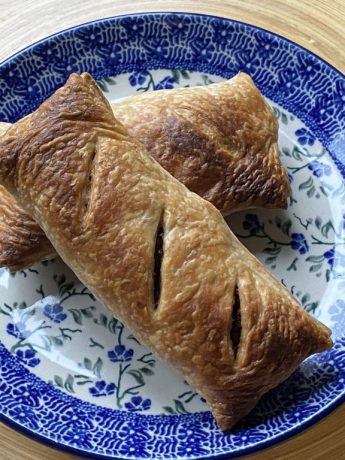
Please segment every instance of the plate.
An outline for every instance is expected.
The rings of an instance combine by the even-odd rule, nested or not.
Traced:
[[[207,458],[230,458],[266,447],[291,435],[316,422],[345,399],[345,302],[343,296],[345,285],[345,79],[337,71],[314,55],[281,37],[249,25],[225,19],[195,14],[155,13],[111,18],[73,28],[36,43],[3,63],[0,68],[0,107],[3,121],[14,121],[33,110],[74,72],[90,71],[109,99],[114,100],[143,91],[211,83],[230,77],[242,70],[250,74],[271,104],[280,123],[280,144],[283,161],[289,173],[292,189],[288,211],[249,210],[228,218],[228,223],[247,246],[291,291],[306,309],[332,328],[335,344],[332,350],[312,357],[305,361],[290,379],[266,395],[252,413],[227,436],[218,430],[206,404],[190,386],[137,342],[130,331],[108,313],[60,260],[48,261],[16,274],[0,269],[0,408],[2,420],[31,435],[54,446],[96,458],[154,459]]]

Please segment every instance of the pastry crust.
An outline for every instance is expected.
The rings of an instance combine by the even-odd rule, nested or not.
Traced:
[[[178,370],[207,400],[220,428],[228,430],[254,407],[261,395],[284,380],[309,354],[323,351],[331,346],[330,330],[304,311],[290,294],[241,244],[232,233],[215,207],[190,191],[163,169],[114,117],[110,107],[93,80],[88,74],[72,74],[64,86],[46,101],[36,112],[13,125],[0,141],[0,181],[16,195],[19,201],[41,226],[59,254],[81,280],[110,310],[117,317],[129,326],[140,341]],[[159,294],[152,292],[159,286]],[[163,244],[159,243],[161,232]]]
[[[115,116],[125,125],[129,133],[144,143],[150,153],[161,165],[190,189],[212,203],[225,215],[233,211],[253,206],[272,207],[285,207],[290,189],[286,173],[280,161],[277,141],[278,125],[272,111],[248,75],[240,73],[232,79],[205,87],[186,88],[158,91],[131,97],[112,105]],[[0,266],[9,266],[12,271],[31,266],[35,262],[51,257],[54,252],[41,230],[30,218],[10,197],[0,189],[0,209],[6,207],[6,215],[0,215]],[[0,134],[8,128],[9,124],[0,124]]]
[[[0,185],[0,266],[6,266],[10,267],[11,271],[17,271],[31,266],[38,261],[45,260],[54,256],[55,251],[50,242],[46,237],[42,230],[26,211],[22,208],[8,191]]]
[[[288,178],[285,170],[281,163],[278,145],[278,123],[271,108],[266,102],[249,75],[241,72],[234,77],[224,82],[203,86],[147,92],[139,96],[133,96],[113,105],[115,117],[125,125],[129,133],[141,141],[153,157],[168,171],[191,190],[213,204],[225,216],[234,211],[250,207],[286,208],[290,189]]]
[[[14,198],[4,187],[0,186],[0,266],[9,266],[13,272],[30,266],[38,261],[44,260],[54,255],[55,251],[51,244],[39,226],[17,202]],[[0,135],[3,135],[11,125],[7,123],[0,123]]]

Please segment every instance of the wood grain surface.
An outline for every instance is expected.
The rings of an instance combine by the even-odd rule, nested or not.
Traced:
[[[206,13],[235,19],[268,29],[298,43],[323,58],[343,73],[345,73],[345,0],[216,0],[210,1],[188,0],[51,0],[0,0],[0,61],[28,45],[51,34],[77,24],[104,17],[135,12],[160,11],[186,11]],[[345,460],[345,404],[320,422],[296,436],[269,449],[244,457],[247,460]],[[65,460],[77,458],[73,455],[53,449],[30,439],[0,423],[0,460]]]

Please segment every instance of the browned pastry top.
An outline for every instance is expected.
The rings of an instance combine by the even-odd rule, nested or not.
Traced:
[[[57,251],[85,285],[120,319],[128,325],[141,342],[183,374],[207,400],[220,427],[227,430],[252,409],[262,394],[283,380],[310,354],[322,351],[331,346],[330,330],[305,312],[287,290],[238,242],[215,207],[190,191],[163,169],[114,117],[109,105],[90,76],[84,74],[71,76],[65,86],[59,90],[34,113],[12,126],[0,141],[0,181],[17,195],[19,201],[41,226]]]
[[[168,171],[190,189],[212,203],[225,215],[236,210],[252,207],[275,207],[286,208],[290,188],[287,175],[281,163],[278,145],[278,123],[271,109],[249,76],[243,72],[229,80],[207,86],[150,92],[132,97],[113,105],[114,114],[126,127],[131,135],[143,142],[149,152]]]

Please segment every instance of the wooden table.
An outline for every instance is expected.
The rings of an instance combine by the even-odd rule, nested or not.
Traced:
[[[94,0],[26,0],[16,1],[0,0],[0,61],[27,45],[53,33],[71,26],[98,18],[127,13],[151,11],[186,11],[207,13],[232,18],[260,26],[282,35],[304,46],[326,60],[345,74],[345,0],[243,0],[214,0],[210,1],[190,0]],[[301,460],[338,460],[345,459],[345,405],[337,410],[316,425],[291,439],[267,450],[245,457],[246,460]],[[78,457],[51,449],[19,434],[6,426],[0,424],[0,460],[66,460]]]

